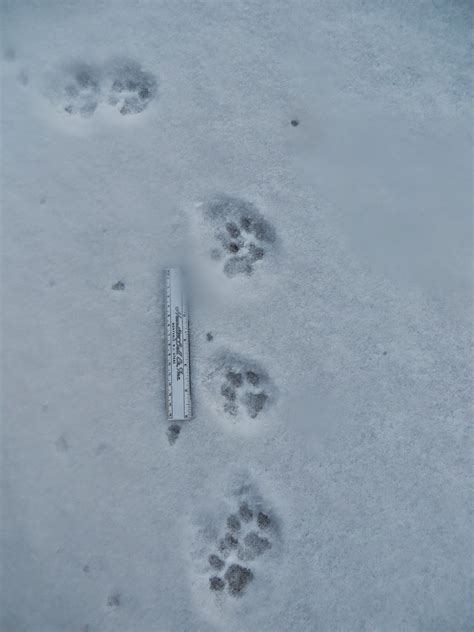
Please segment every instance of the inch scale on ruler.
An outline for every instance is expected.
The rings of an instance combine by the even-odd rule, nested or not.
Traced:
[[[166,282],[167,335],[167,411],[169,420],[188,420],[192,417],[190,371],[189,334],[189,328],[188,315],[182,273],[178,267],[165,270]]]

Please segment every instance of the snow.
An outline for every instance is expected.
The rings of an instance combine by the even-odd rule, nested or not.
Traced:
[[[470,406],[471,402],[471,153],[470,2],[441,0],[356,2],[345,0],[282,2],[233,2],[4,0],[2,7],[2,376],[1,632],[199,632],[467,630],[472,624],[469,576],[472,559]],[[192,279],[191,340],[194,417],[171,444],[165,412],[163,267],[187,265]],[[253,577],[240,595],[209,590],[209,555],[218,552],[228,516],[238,514],[246,502],[254,517],[239,533],[258,533],[270,542],[254,553],[232,548],[224,562],[250,568]],[[271,517],[268,532],[257,522],[258,513]]]

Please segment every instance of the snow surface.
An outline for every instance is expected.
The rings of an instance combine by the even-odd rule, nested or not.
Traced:
[[[462,0],[274,1],[2,0],[2,286],[3,344],[1,632],[238,632],[472,630],[470,575],[472,562],[470,397],[471,375],[471,2]],[[191,320],[195,420],[183,425],[174,445],[168,441],[164,398],[163,267],[187,263],[193,286]],[[266,543],[245,556],[253,577],[240,596],[209,590],[209,554],[217,550],[228,520],[244,504],[272,519]],[[224,269],[230,257],[226,223],[245,221],[247,212],[270,229],[265,240],[243,232],[241,252],[265,251],[248,276],[244,261]],[[259,389],[245,381],[231,409],[228,371],[257,372],[266,396],[254,403]],[[240,558],[234,548],[225,564]]]

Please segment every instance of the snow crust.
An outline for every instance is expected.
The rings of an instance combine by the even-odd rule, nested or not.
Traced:
[[[471,364],[471,2],[441,0],[354,2],[347,0],[260,2],[89,0],[2,1],[2,335],[1,630],[7,632],[255,632],[468,630],[472,624],[469,575],[472,561],[470,404]],[[163,267],[186,265],[190,277],[192,380],[195,415],[170,442],[164,396]],[[242,592],[208,589],[215,570],[208,563],[244,502],[253,516],[234,533],[242,550],[230,542],[224,563],[250,569],[226,574]]]

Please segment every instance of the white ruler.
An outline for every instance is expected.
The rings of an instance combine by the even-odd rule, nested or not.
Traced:
[[[166,280],[167,338],[167,402],[168,420],[187,420],[192,418],[189,349],[189,330],[188,315],[185,297],[184,284],[181,271],[178,267],[165,270]]]

